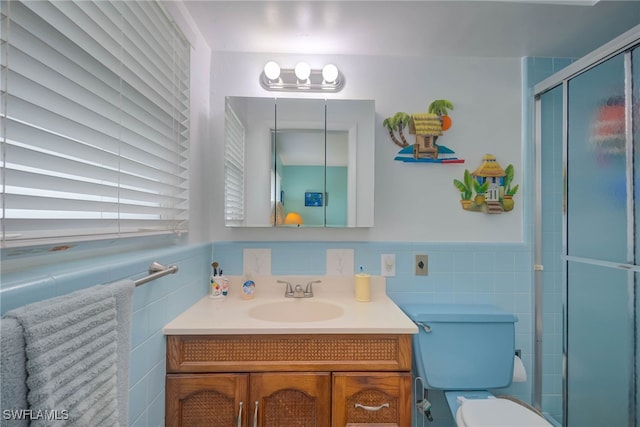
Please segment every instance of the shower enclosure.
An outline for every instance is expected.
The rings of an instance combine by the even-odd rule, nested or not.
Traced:
[[[639,319],[637,308],[640,296],[640,220],[640,28],[636,27],[593,54],[578,61],[535,87],[537,212],[536,217],[536,367],[539,371],[534,388],[534,403],[561,425],[571,427],[638,426]]]

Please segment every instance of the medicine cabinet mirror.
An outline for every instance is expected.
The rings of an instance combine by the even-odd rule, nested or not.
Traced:
[[[271,98],[227,97],[225,115],[225,225],[231,227],[373,227],[374,161],[374,129],[375,113],[374,100],[275,99]]]

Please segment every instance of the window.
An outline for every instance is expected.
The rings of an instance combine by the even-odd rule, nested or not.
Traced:
[[[226,136],[225,149],[225,224],[242,224],[244,221],[244,180],[245,158],[245,130],[242,123],[233,110],[228,104],[225,114],[225,132]]]
[[[142,234],[186,231],[188,218],[189,64],[190,48],[161,5],[155,2],[91,1],[74,2],[46,1],[3,1],[1,7],[1,108],[0,112],[1,166],[1,238],[3,247],[102,236],[128,236]]]

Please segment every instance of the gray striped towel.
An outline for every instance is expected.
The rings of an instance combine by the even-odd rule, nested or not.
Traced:
[[[81,426],[117,426],[125,418],[119,416],[118,403],[118,340],[118,327],[117,300],[114,290],[109,286],[98,285],[69,294],[32,304],[8,312],[5,317],[14,318],[21,324],[24,331],[28,395],[27,400],[32,415],[45,415],[31,420],[31,425],[40,426],[72,425]],[[125,330],[128,336],[130,323]],[[126,362],[128,366],[128,350]]]
[[[15,414],[19,412],[10,412],[23,410],[28,408],[27,402],[26,369],[26,361],[24,335],[22,327],[16,319],[3,317],[0,321],[0,405],[3,412],[0,421],[0,426],[24,427],[29,425],[29,421],[25,418],[21,418],[17,416],[11,417],[11,413]]]

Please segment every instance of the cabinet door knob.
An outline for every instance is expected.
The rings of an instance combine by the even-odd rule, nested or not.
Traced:
[[[243,405],[243,401],[239,402],[239,409],[237,421],[237,427],[242,427],[242,417]]]
[[[361,408],[367,411],[369,411],[373,412],[378,411],[384,408],[389,408],[390,404],[389,403],[385,403],[379,406],[368,406],[357,403],[356,402],[355,407],[356,408]]]

